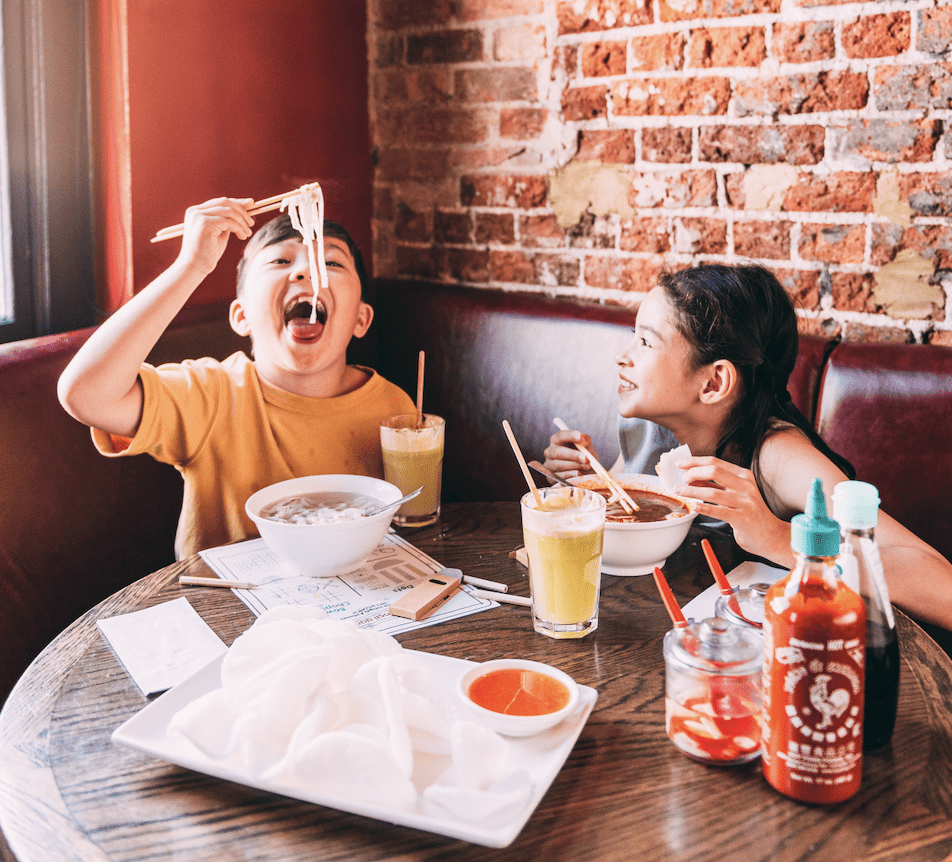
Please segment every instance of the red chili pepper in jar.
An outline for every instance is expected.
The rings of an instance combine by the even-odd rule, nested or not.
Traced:
[[[747,762],[759,756],[761,743],[761,706],[760,685],[762,654],[762,641],[758,632],[718,618],[711,618],[696,624],[670,630],[663,641],[666,664],[666,731],[673,744],[686,755],[706,763],[730,765]]]

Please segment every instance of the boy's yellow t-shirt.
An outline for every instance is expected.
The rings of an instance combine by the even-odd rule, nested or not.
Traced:
[[[144,390],[144,409],[139,429],[126,448],[105,432],[92,428],[93,441],[101,453],[112,456],[146,453],[177,468],[184,477],[184,499],[175,542],[176,557],[180,559],[200,550],[258,534],[253,523],[245,514],[245,502],[256,490],[279,481],[307,475],[338,473],[384,477],[379,430],[380,421],[392,415],[415,412],[414,403],[405,392],[368,368],[370,379],[357,390],[337,397],[317,398],[288,393],[259,378],[252,360],[240,351],[222,362],[208,358],[154,367],[144,363],[139,374]]]

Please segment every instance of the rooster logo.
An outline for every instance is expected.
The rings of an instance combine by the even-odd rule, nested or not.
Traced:
[[[815,729],[822,729],[832,726],[834,718],[839,718],[848,707],[850,700],[850,693],[846,688],[835,689],[831,693],[828,689],[828,684],[832,678],[829,674],[817,674],[809,688],[809,698],[811,703],[824,717]]]

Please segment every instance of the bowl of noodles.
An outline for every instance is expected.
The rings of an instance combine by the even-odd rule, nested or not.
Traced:
[[[658,477],[644,474],[623,474],[613,476],[640,508],[630,516],[618,504],[610,505],[606,513],[602,562],[602,574],[628,576],[651,574],[655,566],[663,566],[667,559],[684,541],[697,514],[694,510],[692,500],[669,493]],[[598,476],[583,476],[571,479],[570,483],[610,496],[605,484]]]
[[[397,509],[393,507],[373,515],[369,513],[401,498],[402,492],[393,484],[367,476],[331,474],[296,478],[276,483],[259,490],[248,498],[244,509],[268,547],[295,574],[316,577],[332,577],[357,568],[381,542]]]

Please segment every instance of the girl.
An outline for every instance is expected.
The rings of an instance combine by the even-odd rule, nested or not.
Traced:
[[[664,275],[639,307],[633,342],[618,357],[621,458],[614,468],[634,473],[652,472],[661,451],[686,443],[692,454],[675,465],[685,471],[684,483],[673,490],[700,500],[698,513],[727,522],[743,550],[788,568],[795,562],[790,547],[790,518],[802,511],[813,477],[820,477],[828,496],[836,483],[854,477],[852,466],[826,445],[792,402],[786,388],[798,352],[797,318],[789,296],[772,273],[762,267],[709,265]],[[952,563],[881,511],[876,532],[892,601],[918,618],[952,629]],[[545,452],[545,466],[566,479],[588,469],[584,456],[570,444],[591,445],[590,437],[577,431],[556,432]]]

